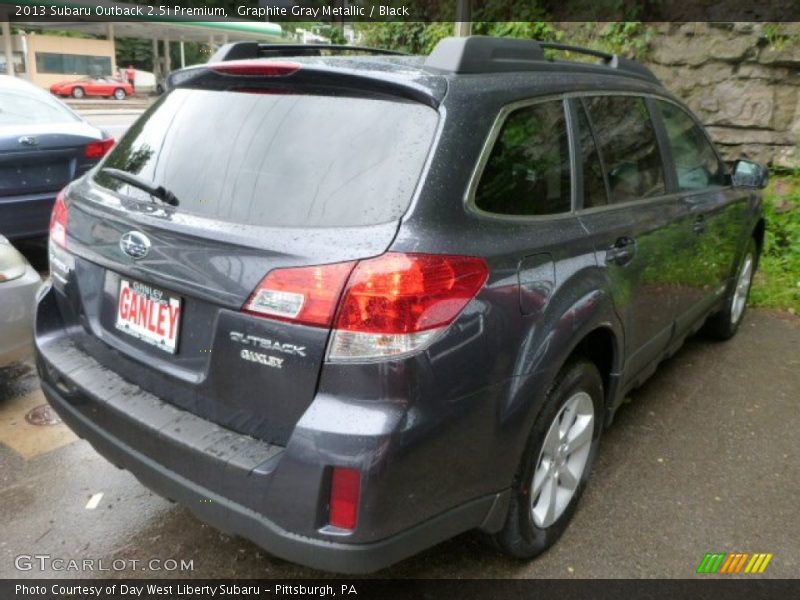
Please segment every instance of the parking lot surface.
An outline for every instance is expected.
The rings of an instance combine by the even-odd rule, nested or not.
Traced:
[[[382,577],[692,577],[706,552],[767,552],[775,555],[762,577],[797,577],[800,572],[800,468],[800,319],[787,314],[752,310],[734,341],[720,344],[696,336],[643,387],[633,393],[604,437],[593,477],[576,516],[562,540],[543,557],[528,563],[507,559],[468,533],[376,574]],[[190,511],[153,495],[131,475],[110,465],[62,425],[32,425],[25,416],[45,402],[30,361],[0,371],[0,577],[123,577],[315,577],[327,575],[279,560],[247,541],[222,534],[195,519]],[[17,569],[18,555],[47,554],[54,558],[101,559],[105,567],[124,565],[120,570],[87,572]],[[168,559],[191,561],[191,571],[164,571]]]
[[[79,112],[83,117],[93,125],[104,130],[118,141],[124,133],[143,111],[142,107],[133,109],[123,109],[109,110],[87,109]]]

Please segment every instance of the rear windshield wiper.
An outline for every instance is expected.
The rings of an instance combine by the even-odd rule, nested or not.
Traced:
[[[179,201],[174,194],[162,186],[156,186],[155,184],[128,172],[113,168],[104,168],[99,172],[107,174],[111,177],[140,189],[146,192],[152,196],[171,206],[179,206]]]

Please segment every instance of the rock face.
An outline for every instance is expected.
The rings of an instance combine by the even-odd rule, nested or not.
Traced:
[[[679,97],[704,121],[727,160],[744,157],[781,167],[800,168],[800,152],[797,147],[800,136],[800,23],[784,23],[776,25],[742,23],[731,24],[687,23],[655,26],[645,62],[668,89]]]

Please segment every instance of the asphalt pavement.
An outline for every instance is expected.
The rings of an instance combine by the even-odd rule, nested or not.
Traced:
[[[548,578],[553,577],[693,577],[706,552],[763,552],[775,555],[761,577],[797,578],[800,573],[800,404],[800,319],[784,313],[750,310],[737,338],[721,344],[696,336],[629,399],[604,437],[591,482],[574,520],[559,544],[534,562],[510,560],[484,544],[476,534],[464,534],[376,574],[380,577]],[[114,468],[62,425],[32,425],[25,416],[44,403],[32,365],[24,362],[0,373],[0,577],[60,576],[65,577],[318,577],[324,574],[277,559],[246,540],[231,537],[199,522],[187,509],[150,494],[130,473]],[[120,570],[86,572],[23,570],[17,557],[39,553],[56,558],[102,560],[105,567],[120,566]],[[191,562],[191,570],[162,570],[176,566],[168,560]]]

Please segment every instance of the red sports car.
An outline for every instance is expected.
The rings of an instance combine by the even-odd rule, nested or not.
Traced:
[[[89,77],[75,81],[67,81],[54,84],[50,86],[50,92],[59,96],[71,96],[75,98],[83,98],[89,96],[94,96],[113,97],[119,100],[123,100],[129,95],[133,94],[134,90],[129,83],[118,79],[110,78],[87,78]]]

